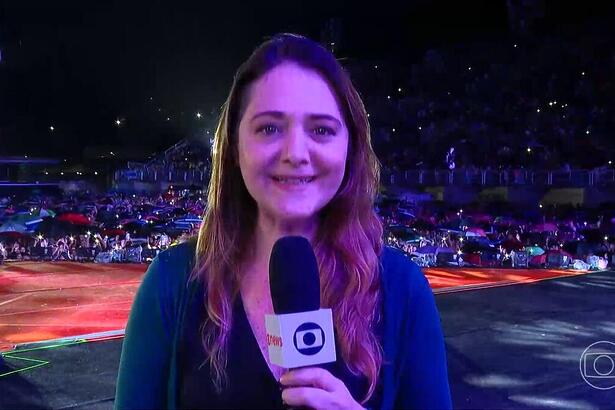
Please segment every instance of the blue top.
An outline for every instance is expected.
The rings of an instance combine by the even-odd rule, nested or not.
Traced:
[[[195,323],[191,318],[196,294],[203,293],[203,288],[187,280],[194,262],[196,241],[192,240],[171,248],[159,254],[150,265],[138,290],[129,318],[123,345],[117,384],[115,409],[177,408],[185,403],[186,393],[185,376],[190,373],[181,354],[187,350],[186,325]],[[380,258],[381,263],[382,327],[377,332],[382,342],[384,361],[380,373],[376,396],[367,404],[371,407],[386,409],[398,408],[407,409],[452,409],[447,371],[445,346],[439,317],[431,289],[420,268],[400,251],[386,246]],[[354,396],[357,385],[347,386]],[[353,383],[346,375],[338,375],[346,382]],[[233,367],[233,357],[229,356],[229,368]],[[254,367],[263,366],[253,360]]]

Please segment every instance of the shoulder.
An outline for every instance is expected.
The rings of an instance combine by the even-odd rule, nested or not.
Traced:
[[[148,268],[144,279],[144,283],[149,282],[151,286],[163,289],[168,292],[173,292],[177,291],[186,283],[193,266],[196,255],[196,237],[171,247],[159,253],[154,259]]]
[[[388,245],[383,247],[381,255],[381,279],[385,290],[393,291],[400,296],[409,296],[408,293],[418,287],[424,286],[427,281],[424,274],[419,266],[414,262],[404,253],[398,249]]]
[[[402,321],[406,321],[408,315],[414,316],[416,313],[428,308],[433,303],[434,297],[431,287],[422,269],[415,263],[402,251],[386,245],[383,249],[381,257],[381,275],[382,293],[385,315],[390,316],[391,322]]]
[[[192,265],[196,256],[196,244],[197,238],[193,237],[186,241],[170,247],[159,254],[156,258],[160,264],[169,265],[175,267],[186,265]]]

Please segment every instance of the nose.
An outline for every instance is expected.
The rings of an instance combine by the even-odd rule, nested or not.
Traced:
[[[281,156],[283,162],[289,163],[294,166],[296,166],[309,163],[308,137],[301,126],[295,126],[290,129],[284,137]]]

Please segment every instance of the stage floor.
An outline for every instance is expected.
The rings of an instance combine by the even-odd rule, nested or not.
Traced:
[[[89,339],[110,332],[124,329],[136,291],[147,268],[146,264],[102,264],[67,262],[10,262],[0,266],[0,351],[9,351],[17,344],[88,335]],[[436,294],[533,282],[560,277],[582,275],[585,271],[533,269],[508,269],[426,268],[424,272]]]

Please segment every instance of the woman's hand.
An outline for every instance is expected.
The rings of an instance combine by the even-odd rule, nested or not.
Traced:
[[[314,409],[328,409],[351,410],[363,409],[360,404],[355,401],[343,382],[335,377],[325,369],[314,367],[309,367],[300,369],[292,370],[282,376],[279,380],[284,387],[282,394],[283,402],[290,406],[305,406]]]

